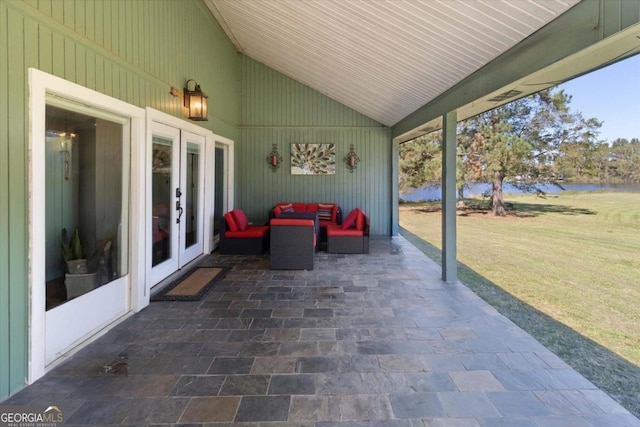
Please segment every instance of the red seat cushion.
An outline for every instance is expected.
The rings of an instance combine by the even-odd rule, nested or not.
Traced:
[[[224,218],[226,222],[228,230],[233,232],[234,231],[238,231],[238,227],[232,212],[226,212],[228,213],[224,214]]]
[[[153,243],[156,243],[165,239],[168,237],[169,237],[169,232],[168,232],[165,230],[159,230],[158,232],[153,234]]]
[[[237,231],[229,232],[225,233],[225,237],[240,238],[259,238],[264,236],[269,230],[269,226],[250,226],[247,230],[243,231]]]
[[[233,209],[232,212],[238,228],[238,231],[244,231],[248,229],[249,227],[249,223],[245,213],[242,210],[238,209]]]
[[[346,236],[351,237],[359,237],[363,236],[363,231],[355,228],[342,229],[341,225],[329,225],[327,228],[327,237],[344,237]]]
[[[276,218],[275,218],[270,220],[270,226],[308,226],[312,227],[315,225],[313,220],[301,219]]]
[[[358,216],[359,209],[358,208],[354,208],[347,216],[344,220],[342,224],[342,229],[345,230],[352,227],[355,223]]]

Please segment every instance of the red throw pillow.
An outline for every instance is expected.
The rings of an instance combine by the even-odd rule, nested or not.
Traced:
[[[357,218],[359,210],[355,207],[348,215],[342,224],[342,229],[345,230],[353,226]]]
[[[224,219],[226,220],[227,228],[231,231],[238,231],[238,227],[236,222],[231,212],[226,212],[228,213],[224,214]]]
[[[238,209],[234,209],[232,212],[233,215],[237,225],[239,231],[244,231],[248,229],[249,227],[249,223],[245,213],[242,210]]]
[[[358,210],[358,214],[356,220],[356,229],[360,231],[364,230],[365,220],[365,215],[359,208]]]
[[[282,214],[282,209],[278,206],[276,206],[273,211],[274,212],[274,216],[278,216],[281,212]]]

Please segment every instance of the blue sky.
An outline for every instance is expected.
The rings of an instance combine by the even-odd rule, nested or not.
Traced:
[[[606,140],[610,142],[617,138],[640,138],[640,54],[630,58],[565,83],[558,86],[572,96],[570,107],[572,111],[581,111],[585,118],[595,117],[604,123],[600,130],[599,139]]]

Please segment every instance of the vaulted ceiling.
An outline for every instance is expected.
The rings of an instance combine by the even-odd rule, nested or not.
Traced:
[[[494,59],[576,4],[577,0],[257,0],[204,0],[238,51],[386,125],[391,126]]]

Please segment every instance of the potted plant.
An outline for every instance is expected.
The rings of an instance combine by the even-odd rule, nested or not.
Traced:
[[[76,226],[69,240],[66,228],[62,228],[62,251],[63,257],[66,263],[68,274],[84,274],[88,273],[87,263],[79,236],[79,230]]]
[[[76,227],[69,239],[66,228],[62,230],[62,252],[67,268],[67,273],[65,276],[65,284],[67,291],[67,300],[88,292],[96,287],[96,273],[89,273],[88,268],[88,263],[80,239],[78,226]]]

